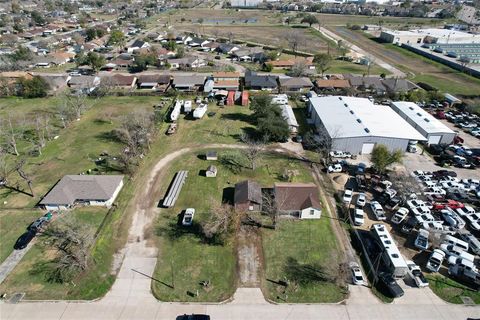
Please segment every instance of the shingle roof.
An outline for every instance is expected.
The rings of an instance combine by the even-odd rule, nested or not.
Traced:
[[[152,74],[148,75],[140,75],[138,78],[138,83],[153,83],[166,84],[170,83],[171,77],[170,75],[166,74]]]
[[[275,88],[279,85],[278,84],[277,82],[278,78],[277,76],[267,75],[257,75],[255,72],[248,70],[245,73],[245,86],[248,88],[259,88],[257,87],[266,88]]]
[[[262,203],[262,193],[260,185],[256,181],[246,180],[235,184],[234,203],[243,203],[251,201],[260,204]]]
[[[299,88],[308,87],[313,87],[313,85],[309,78],[304,77],[300,77],[300,78],[295,77],[293,78],[280,78],[279,81],[281,87]]]
[[[319,88],[349,88],[350,84],[348,80],[340,79],[320,79],[316,80],[316,86]]]
[[[123,175],[65,175],[42,200],[39,204],[50,205],[73,205],[76,200],[96,200],[105,201],[111,198],[119,185],[123,179]]]
[[[321,205],[320,205],[318,189],[316,185],[312,183],[275,183],[274,187],[275,191],[275,199],[278,210],[284,210],[288,211],[295,210],[301,210],[312,207],[312,208],[321,209]]]

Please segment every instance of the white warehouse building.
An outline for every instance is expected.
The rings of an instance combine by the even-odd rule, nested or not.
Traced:
[[[365,98],[338,96],[329,96],[325,97],[314,97],[310,98],[308,106],[311,120],[320,134],[326,133],[332,141],[332,149],[335,150],[347,151],[353,154],[371,154],[376,144],[383,144],[390,150],[400,150],[405,151],[409,145],[418,141],[425,141],[426,139],[389,106],[377,105]]]
[[[430,114],[413,102],[398,101],[391,103],[391,107],[403,118],[427,139],[427,144],[449,144],[453,142],[456,133]]]

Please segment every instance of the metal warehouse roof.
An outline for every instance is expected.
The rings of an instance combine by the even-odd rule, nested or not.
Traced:
[[[413,140],[424,140],[426,139],[389,106],[379,105],[375,105],[369,100],[365,98],[338,96],[329,96],[325,97],[314,97],[309,100],[331,137],[339,138],[358,137],[384,137]]]
[[[454,131],[449,128],[423,109],[416,104],[412,102],[400,101],[391,103],[410,119],[415,122],[416,125],[424,130],[428,133],[454,133]]]

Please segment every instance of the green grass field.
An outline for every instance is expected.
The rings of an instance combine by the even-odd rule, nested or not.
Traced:
[[[451,279],[439,275],[437,276],[427,276],[430,284],[430,287],[435,294],[444,300],[450,303],[459,304],[463,303],[460,297],[463,296],[469,297],[473,300],[475,304],[480,304],[480,292],[471,289]]]
[[[353,74],[368,75],[368,67],[365,65],[356,64],[351,62],[339,60],[333,60],[331,66],[325,73],[328,74],[346,74],[350,73]],[[370,70],[370,75],[379,75],[383,73],[387,75],[391,73],[374,63],[370,69]]]
[[[13,247],[17,239],[25,232],[27,227],[35,220],[44,214],[41,211],[33,209],[27,209],[25,210],[4,210],[0,211],[0,263],[4,261],[10,254],[13,250]]]
[[[311,182],[312,178],[307,167],[302,163],[296,160],[291,160],[279,155],[265,154],[260,161],[257,169],[253,171],[245,167],[237,174],[218,161],[210,162],[198,158],[204,152],[197,152],[186,156],[176,161],[168,171],[162,190],[166,190],[175,172],[182,170],[188,170],[189,174],[181,193],[174,207],[161,210],[155,229],[158,237],[160,252],[155,272],[153,277],[158,280],[152,283],[153,292],[157,298],[163,301],[223,301],[232,295],[236,286],[235,240],[232,233],[223,244],[208,244],[203,240],[200,230],[200,224],[210,216],[210,210],[213,204],[220,204],[223,198],[229,198],[234,187],[235,183],[248,179],[253,179],[265,187],[272,186],[275,181],[279,181],[285,167],[297,171],[294,181]],[[194,207],[196,211],[193,227],[182,227],[178,225],[179,214],[188,207]],[[216,178],[208,178],[202,175],[209,164],[215,164],[219,170]],[[218,150],[219,156],[223,154],[240,154],[235,150]],[[209,280],[211,284],[206,290],[199,283]],[[196,293],[198,289],[199,296],[190,296],[187,291]]]
[[[328,218],[323,217],[319,220],[304,221],[281,221],[275,230],[262,230],[265,270],[264,293],[271,301],[292,303],[301,302],[311,303],[322,302],[338,302],[345,298],[346,292],[330,280],[331,275],[335,273],[338,263],[336,238],[330,226],[331,222]],[[277,282],[284,281],[289,284],[286,288]]]

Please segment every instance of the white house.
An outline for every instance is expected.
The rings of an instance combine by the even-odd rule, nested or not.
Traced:
[[[312,183],[275,183],[274,188],[275,203],[280,213],[299,217],[301,219],[319,219],[321,216],[321,205],[320,205],[318,189],[316,185]]]
[[[40,202],[41,206],[48,210],[63,210],[70,209],[77,205],[103,206],[110,207],[115,200],[123,186],[123,175],[66,175],[54,186]]]

